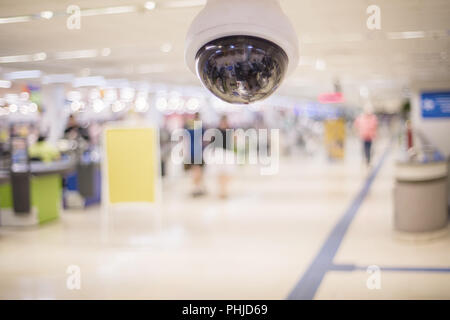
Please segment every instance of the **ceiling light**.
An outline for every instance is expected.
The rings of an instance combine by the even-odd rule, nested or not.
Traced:
[[[125,105],[120,101],[119,100],[115,101],[112,105],[112,107],[111,107],[113,112],[118,112],[122,111],[125,107]]]
[[[366,98],[369,96],[369,88],[368,90],[367,86],[361,86],[360,89],[360,96]]]
[[[318,70],[325,70],[326,68],[326,64],[324,60],[318,59],[316,61],[315,68]]]
[[[156,108],[160,111],[165,111],[167,109],[168,105],[167,99],[163,97],[161,97],[156,100]]]
[[[150,10],[151,10],[155,9],[156,5],[157,4],[153,1],[146,1],[144,5],[145,9]]]
[[[122,100],[126,102],[131,102],[134,98],[135,94],[135,90],[134,89],[130,87],[126,87],[126,88],[121,89],[120,94],[121,101]]]
[[[26,105],[21,105],[19,108],[19,112],[25,115],[28,113],[28,106]]]
[[[423,31],[407,31],[405,32],[389,32],[387,35],[388,38],[392,40],[401,39],[407,39],[424,38],[425,36],[425,32]]]
[[[93,109],[93,110],[95,113],[99,113],[103,110],[105,106],[104,102],[100,99],[95,99],[97,100],[94,100],[92,105]]]
[[[94,49],[90,49],[92,50],[79,50],[73,51],[59,52],[55,54],[55,59],[63,60],[68,59],[69,59],[92,58],[97,56],[98,55],[98,51]]]
[[[138,98],[135,103],[135,105],[136,111],[140,112],[144,112],[148,111],[149,107],[149,106],[145,98]]]
[[[186,105],[187,109],[191,111],[195,111],[199,109],[200,104],[199,100],[196,98],[191,98],[187,101]]]
[[[171,51],[172,50],[172,46],[171,43],[163,43],[165,44],[161,45],[160,50],[165,53],[167,53]]]
[[[15,23],[26,22],[31,21],[31,16],[18,16],[16,17],[12,17],[0,18],[0,24]]]
[[[43,11],[40,13],[40,17],[44,19],[47,19],[48,20],[52,18],[54,14],[52,11],[50,11],[46,10],[48,11]]]
[[[11,88],[11,81],[5,80],[0,80],[0,88],[4,88],[8,89]]]
[[[9,79],[7,80],[24,79],[28,79],[39,78],[41,75],[41,71],[39,70],[26,70],[24,71],[20,71],[12,72],[5,74],[5,78]]]
[[[28,108],[28,110],[32,113],[33,113],[38,111],[38,107],[36,103],[35,104],[34,102],[30,104]]]
[[[189,7],[202,6],[206,4],[206,0],[176,0],[174,1],[168,1],[164,3],[165,8],[166,7],[173,8],[182,8]]]
[[[22,91],[19,95],[19,100],[26,101],[29,99],[29,93],[25,91],[23,93]]]
[[[98,15],[119,14],[136,12],[137,10],[136,6],[118,6],[116,7],[110,7],[93,9],[89,9],[81,10],[81,16],[94,16]]]
[[[0,63],[9,63],[22,62],[26,62],[31,61],[31,55],[16,55],[14,56],[6,56],[0,57]]]
[[[37,53],[33,55],[33,60],[36,61],[42,61],[46,59],[47,58],[47,54],[44,52],[39,52],[41,53]]]
[[[111,53],[111,49],[109,48],[103,48],[101,51],[101,55],[105,57],[110,55]]]
[[[9,107],[9,111],[12,113],[14,113],[18,111],[18,108],[16,104],[11,104]]]

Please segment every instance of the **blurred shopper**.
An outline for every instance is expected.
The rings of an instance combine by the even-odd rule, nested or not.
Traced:
[[[232,147],[232,141],[229,141],[234,138],[226,133],[230,128],[227,116],[223,115],[220,120],[219,125],[219,130],[221,134],[222,138],[221,145],[215,146],[220,150],[222,163],[217,166],[217,173],[219,189],[219,197],[223,199],[228,198],[228,187],[231,176],[231,172],[233,164],[228,162],[227,159],[234,159],[234,152],[231,156],[228,154],[233,152]]]
[[[70,115],[66,128],[64,132],[65,137],[70,140],[76,140],[80,138],[81,138],[87,142],[91,141],[90,140],[90,137],[88,132],[85,128],[81,127],[73,115]]]
[[[365,160],[368,167],[371,163],[372,145],[377,133],[378,123],[377,116],[371,112],[370,108],[366,108],[363,114],[357,117],[355,121],[354,126],[356,128],[363,143],[364,152]]]
[[[188,149],[189,154],[186,162],[186,168],[191,170],[194,190],[193,189],[192,196],[197,197],[201,196],[205,194],[204,183],[204,168],[205,164],[203,160],[203,141],[204,129],[200,118],[200,114],[196,112],[193,119],[189,119],[185,124],[185,128],[188,132],[190,137],[190,145]]]
[[[160,147],[161,169],[161,174],[163,177],[166,176],[167,170],[167,162],[170,157],[171,149],[171,140],[170,133],[165,124],[160,127],[160,134],[159,132],[160,142]]]
[[[60,154],[56,147],[47,142],[44,135],[39,135],[37,142],[31,146],[28,151],[29,152],[29,156],[32,161],[50,162],[58,160],[60,158]]]

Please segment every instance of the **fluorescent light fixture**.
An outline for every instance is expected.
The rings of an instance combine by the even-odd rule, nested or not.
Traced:
[[[26,22],[31,21],[31,16],[15,16],[17,17],[12,17],[0,18],[0,24],[15,23]]]
[[[10,63],[23,62],[27,62],[31,61],[32,58],[31,55],[16,55],[12,56],[6,56],[0,57],[0,63]]]
[[[173,8],[180,8],[193,7],[206,5],[206,0],[176,0],[172,1],[168,1],[164,2],[164,6],[166,7]]]
[[[98,53],[98,50],[94,49],[89,49],[91,50],[81,50],[71,51],[61,52],[55,53],[55,59],[62,60],[71,59],[90,58],[97,57]]]
[[[12,83],[10,82],[12,81],[6,80],[0,80],[0,88],[4,88],[8,89],[11,88]]]
[[[389,32],[387,33],[387,37],[392,40],[401,39],[409,39],[424,38],[426,35],[424,31],[408,31],[404,32]]]
[[[42,83],[45,84],[64,83],[70,83],[73,81],[74,77],[74,75],[72,74],[51,74],[43,76],[43,80]]]
[[[110,7],[91,9],[87,9],[81,10],[81,16],[85,16],[83,17],[90,16],[102,15],[117,14],[130,13],[138,11],[136,6],[117,6],[115,7]]]
[[[0,57],[0,63],[12,63],[23,62],[38,61],[42,61],[46,59],[48,55],[44,52],[40,52],[40,53],[10,56],[6,56]]]
[[[23,70],[25,71],[20,71],[12,72],[5,74],[5,78],[9,79],[7,80],[26,79],[30,79],[39,78],[41,75],[41,71],[39,70]]]
[[[54,14],[52,11],[47,10],[45,11],[40,12],[40,16],[41,18],[46,19],[48,20],[52,18]]]
[[[157,4],[153,1],[147,1],[146,3],[145,1],[144,8],[148,10],[152,10],[155,9],[156,5]]]
[[[76,87],[95,86],[105,86],[106,81],[105,80],[103,77],[99,76],[95,76],[91,77],[83,77],[75,78],[73,82],[73,86]]]

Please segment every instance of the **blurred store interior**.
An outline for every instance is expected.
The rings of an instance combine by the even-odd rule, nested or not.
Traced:
[[[58,1],[1,0],[0,13],[0,299],[450,299],[449,167],[450,151],[450,4],[449,0],[375,0],[280,0],[281,5],[299,35],[300,59],[296,69],[270,98],[247,105],[230,105],[213,96],[188,69],[184,61],[185,37],[190,23],[205,4],[205,0],[95,0]],[[202,127],[269,133],[267,138],[256,135],[223,153],[244,156],[244,163],[187,165],[177,160],[180,129],[196,131],[194,120],[202,120]],[[381,9],[381,28],[368,28],[368,6],[375,5]],[[250,163],[248,153],[268,149],[269,162]],[[375,123],[368,133],[361,129],[366,120]],[[270,165],[272,170],[266,175],[262,169]]]

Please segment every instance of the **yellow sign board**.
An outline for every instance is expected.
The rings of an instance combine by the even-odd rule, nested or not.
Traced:
[[[154,128],[107,128],[105,133],[106,166],[108,198],[110,204],[129,202],[147,202],[154,203],[157,198],[157,187],[160,181],[159,172],[159,146],[157,130]]]
[[[345,141],[346,137],[345,122],[343,119],[333,119],[331,120],[326,120],[324,124],[325,126],[325,143],[328,153],[329,159],[343,159],[345,154]]]

